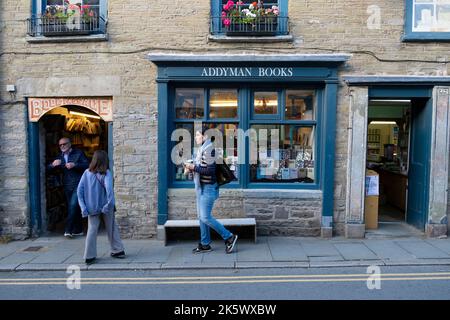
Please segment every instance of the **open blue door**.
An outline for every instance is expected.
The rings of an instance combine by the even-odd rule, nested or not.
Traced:
[[[426,218],[428,214],[430,157],[431,141],[432,109],[432,103],[431,99],[426,100],[422,99],[412,100],[411,113],[411,128],[410,155],[408,175],[408,198],[406,219],[408,223],[423,231],[425,227]]]

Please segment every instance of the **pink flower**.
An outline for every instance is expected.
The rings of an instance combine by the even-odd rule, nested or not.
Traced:
[[[223,23],[225,26],[229,26],[231,23],[230,19],[225,19],[224,18]]]
[[[233,8],[234,4],[234,2],[230,0],[230,1],[227,2],[223,7],[224,10],[227,11],[228,11]]]
[[[222,17],[226,17],[227,15],[228,14],[224,11],[222,11]]]

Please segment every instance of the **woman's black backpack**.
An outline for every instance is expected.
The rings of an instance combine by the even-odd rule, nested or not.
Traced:
[[[237,180],[233,172],[226,163],[225,163],[222,158],[222,161],[217,161],[216,164],[216,180],[219,186],[225,185],[226,184],[234,180]]]

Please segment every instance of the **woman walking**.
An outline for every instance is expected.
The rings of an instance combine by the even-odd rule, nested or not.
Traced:
[[[101,217],[103,217],[107,234],[111,249],[111,256],[117,258],[125,258],[124,247],[120,237],[118,226],[115,222],[114,210],[115,204],[112,175],[109,168],[108,154],[104,151],[98,149],[94,154],[88,169],[82,175],[77,191],[79,203],[83,217],[88,217],[88,228],[85,246],[84,258],[87,265],[94,263],[97,255],[97,235]]]
[[[225,240],[226,253],[231,253],[236,243],[238,236],[234,235],[212,216],[211,212],[215,201],[219,196],[219,190],[216,178],[215,150],[214,145],[205,133],[208,128],[204,126],[201,131],[197,130],[195,133],[195,140],[196,144],[201,146],[198,150],[194,163],[186,163],[185,168],[186,172],[194,172],[194,181],[196,193],[197,206],[197,210],[200,226],[201,240],[197,247],[193,250],[193,253],[199,253],[211,251],[211,245],[210,228],[212,228]]]

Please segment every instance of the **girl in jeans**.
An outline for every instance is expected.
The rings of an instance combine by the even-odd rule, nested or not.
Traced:
[[[108,238],[111,248],[111,256],[117,258],[125,258],[124,247],[120,237],[118,226],[115,222],[114,211],[115,203],[111,172],[108,169],[109,165],[108,156],[105,151],[97,150],[94,154],[88,169],[82,175],[77,191],[79,203],[83,217],[88,217],[88,229],[85,247],[84,257],[86,264],[90,264],[94,263],[97,255],[97,235],[101,217],[103,217]]]
[[[226,253],[231,253],[236,243],[238,236],[234,235],[212,216],[211,212],[215,201],[219,196],[219,191],[216,179],[215,149],[213,144],[205,133],[208,128],[204,127],[200,130],[195,131],[195,141],[197,145],[201,145],[197,153],[194,164],[185,164],[185,172],[194,171],[194,180],[197,204],[197,214],[199,219],[201,236],[201,240],[199,244],[193,251],[193,253],[199,253],[211,251],[211,245],[210,228],[212,228],[224,239],[226,248]]]

